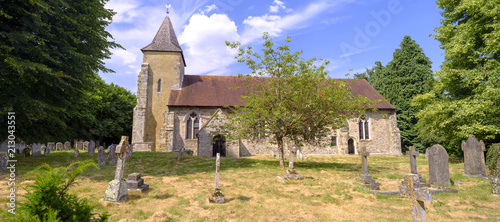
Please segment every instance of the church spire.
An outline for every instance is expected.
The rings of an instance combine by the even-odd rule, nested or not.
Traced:
[[[169,14],[167,14],[157,33],[152,42],[152,43],[141,49],[141,51],[153,51],[174,52],[182,52],[182,50],[179,44],[174,31],[172,24],[168,15]]]

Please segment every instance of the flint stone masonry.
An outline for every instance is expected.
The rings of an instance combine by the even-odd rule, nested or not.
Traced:
[[[471,176],[487,178],[488,175],[484,157],[485,146],[482,140],[480,141],[477,140],[474,135],[470,134],[467,141],[462,141],[461,147],[464,153],[464,172],[466,176]]]
[[[149,188],[149,184],[144,184],[144,179],[141,178],[141,174],[139,173],[133,173],[128,175],[128,178],[126,182],[127,184],[127,188],[129,192],[132,191],[137,191],[144,192],[148,190]]]
[[[128,141],[129,140],[128,136],[122,136],[121,140],[119,144],[116,149],[116,153],[118,157],[118,161],[115,173],[115,177],[109,184],[104,196],[103,200],[105,201],[118,202],[122,202],[127,198],[128,194],[127,184],[125,180],[122,179],[125,165],[125,160],[126,160],[131,148]]]
[[[449,177],[448,155],[445,149],[441,145],[437,144],[429,148],[429,183],[436,185],[449,186],[451,185]]]
[[[115,164],[116,162],[115,153],[115,149],[116,145],[114,144],[113,144],[108,147],[108,161],[109,165]]]
[[[64,144],[64,149],[66,150],[70,150],[71,148],[71,143],[68,141],[67,140]]]
[[[1,152],[0,153],[0,173],[3,172],[5,172],[7,170],[7,166],[9,158],[7,153]]]
[[[63,143],[62,142],[58,142],[57,144],[56,142],[56,151],[60,151],[63,150]]]
[[[421,188],[419,181],[419,175],[415,174],[407,174],[404,180],[399,188],[401,196],[407,197],[411,205],[411,213],[413,222],[427,221],[425,209],[424,202],[432,202],[432,196],[429,190]]]
[[[94,141],[92,140],[91,140],[88,145],[88,153],[91,157],[92,156],[95,154],[96,145]]]
[[[106,165],[105,158],[105,152],[103,147],[101,145],[98,150],[98,161],[99,167],[104,167]]]

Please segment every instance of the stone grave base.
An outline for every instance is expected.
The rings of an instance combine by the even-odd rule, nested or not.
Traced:
[[[487,180],[491,179],[490,178],[486,176],[480,175],[475,175],[463,174],[464,176],[471,177],[481,178]]]
[[[118,202],[118,203],[126,200],[128,196],[127,184],[125,180],[121,179],[122,180],[115,180],[115,179],[110,182],[106,191],[105,192],[103,200],[104,201]]]
[[[376,182],[372,177],[371,175],[367,174],[363,174],[356,180],[361,183],[362,183],[362,186],[366,188],[369,188],[373,190],[379,190],[379,186],[382,184]]]
[[[302,179],[301,177],[295,169],[287,169],[285,172],[284,177],[285,179],[290,180],[298,180]]]
[[[209,198],[209,203],[212,203],[221,204],[225,203],[225,199],[223,194],[222,193],[220,189],[214,189],[211,196]]]
[[[128,178],[126,182],[128,191],[131,192],[129,191],[142,192],[140,193],[147,191],[149,188],[149,184],[144,184],[144,179],[141,178],[141,174],[139,173],[133,173],[129,175],[128,174]]]

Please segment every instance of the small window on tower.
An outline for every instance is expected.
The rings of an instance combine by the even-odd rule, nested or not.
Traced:
[[[338,137],[335,136],[331,137],[331,146],[337,146],[337,138]]]
[[[157,92],[161,92],[161,79],[158,79],[157,84]]]

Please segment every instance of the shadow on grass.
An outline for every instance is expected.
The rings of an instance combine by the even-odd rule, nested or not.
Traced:
[[[132,156],[130,160],[126,160],[125,167],[124,178],[131,173],[137,172],[142,173],[142,176],[182,176],[186,175],[206,172],[211,173],[215,171],[215,158],[207,157],[202,157],[186,155],[183,161],[177,161],[177,153],[136,152]],[[15,159],[17,159],[16,174],[21,176],[34,169],[42,163],[46,163],[53,167],[60,167],[67,166],[74,162],[92,159],[97,165],[98,159],[98,155],[89,156],[86,151],[81,151],[79,156],[74,159],[72,150],[66,151],[53,151],[50,156],[28,157],[23,159],[21,155],[17,155]],[[221,172],[228,170],[232,170],[245,171],[259,169],[268,169],[281,171],[284,168],[279,167],[279,159],[273,159],[235,158],[229,157],[221,158]],[[329,162],[303,161],[294,163],[297,170],[322,170],[326,169],[350,172],[361,172],[361,163],[343,163]],[[86,170],[79,176],[95,181],[108,181],[113,180],[116,168],[116,164],[110,165],[108,164],[98,169]],[[381,166],[374,166],[369,164],[369,172],[374,173],[391,170],[389,167]]]

